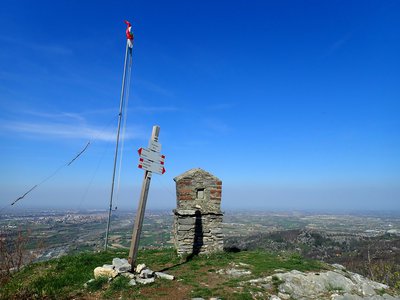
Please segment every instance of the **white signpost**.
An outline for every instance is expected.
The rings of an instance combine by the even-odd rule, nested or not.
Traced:
[[[145,171],[141,194],[132,234],[132,237],[128,260],[130,262],[132,271],[135,271],[136,261],[139,244],[139,240],[143,222],[149,187],[150,186],[151,176],[153,172],[159,174],[164,174],[165,172],[164,164],[165,156],[160,154],[161,149],[161,145],[158,141],[158,137],[160,129],[160,126],[153,126],[152,136],[151,137],[148,148],[140,148],[138,152],[140,156],[138,167]]]

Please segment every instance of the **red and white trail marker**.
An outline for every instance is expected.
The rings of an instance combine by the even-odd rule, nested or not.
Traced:
[[[155,173],[159,174],[163,174],[165,173],[165,169],[163,165],[158,163],[153,162],[149,160],[142,158],[140,158],[138,167],[145,170]]]
[[[164,163],[165,159],[164,155],[160,154],[161,148],[161,144],[158,142],[150,140],[149,144],[149,148],[142,148],[138,149],[139,157],[140,155],[139,163],[138,167],[144,170],[156,173],[161,175],[165,173]]]
[[[151,161],[159,163],[164,164],[165,156],[160,154],[159,153],[146,148],[141,148],[137,150],[141,158],[144,158]]]

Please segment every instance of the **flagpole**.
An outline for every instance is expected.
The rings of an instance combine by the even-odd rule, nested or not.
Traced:
[[[117,162],[120,131],[122,116],[123,105],[124,101],[125,83],[128,52],[129,48],[128,43],[128,39],[127,41],[125,55],[124,64],[124,68],[122,82],[121,92],[120,99],[120,103],[118,119],[117,135],[116,140],[116,145],[114,159],[114,163],[111,190],[109,208],[107,226],[105,240],[104,250],[107,251],[110,226],[112,209],[113,196],[114,194],[115,178]]]

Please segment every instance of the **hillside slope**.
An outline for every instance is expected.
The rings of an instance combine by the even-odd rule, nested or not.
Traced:
[[[32,264],[15,274],[0,290],[0,299],[151,299],[188,299],[198,297],[207,299],[213,297],[224,299],[267,299],[280,296],[296,298],[296,294],[291,294],[287,286],[289,282],[288,275],[290,271],[297,270],[297,275],[304,277],[308,274],[324,274],[328,272],[334,273],[336,269],[331,266],[291,254],[284,255],[262,251],[245,251],[234,253],[220,253],[188,259],[180,259],[172,249],[144,250],[139,253],[138,262],[143,262],[155,271],[162,271],[175,276],[176,280],[172,281],[157,279],[153,284],[128,286],[129,279],[121,275],[110,281],[106,278],[99,278],[84,286],[93,276],[93,271],[95,267],[110,263],[114,257],[127,257],[127,251],[117,251],[93,253],[88,252],[66,256],[50,261]],[[318,299],[323,299],[321,295],[329,297],[334,293],[341,295],[350,292],[334,285],[330,289],[319,294]],[[388,291],[376,291],[383,294]],[[394,298],[385,298],[378,296],[382,299],[396,299]]]

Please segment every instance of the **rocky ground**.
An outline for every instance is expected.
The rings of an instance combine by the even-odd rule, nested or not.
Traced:
[[[285,300],[289,299],[296,300],[310,300],[314,299],[323,300],[389,300],[400,299],[388,286],[368,279],[356,273],[350,272],[343,265],[333,264],[330,270],[319,272],[302,272],[295,270],[288,272],[281,270],[277,270],[274,274],[264,277],[247,280],[239,281],[237,289],[252,287],[251,295],[253,299]],[[231,264],[229,268],[219,270],[216,272],[222,276],[241,278],[251,275],[250,265],[242,263]],[[222,296],[209,299],[225,299]],[[200,300],[204,298],[193,298],[193,299]]]
[[[225,249],[231,251],[236,251],[260,249],[276,252],[291,252],[298,253],[305,257],[319,260],[330,263],[339,263],[345,266],[349,270],[363,275],[373,280],[381,282],[393,287],[400,288],[400,236],[388,234],[372,237],[368,237],[355,234],[330,233],[314,230],[300,229],[298,230],[287,230],[270,233],[257,233],[249,236],[231,237],[227,238],[225,242]]]
[[[288,272],[279,272],[266,277],[250,280],[249,283],[260,288],[271,289],[275,287],[276,293],[271,295],[269,299],[273,300],[286,299],[318,299],[343,300],[372,299],[376,300],[383,299],[400,299],[399,297],[388,294],[389,286],[372,281],[358,274],[347,271],[342,265],[333,265],[333,270],[318,273],[312,272],[300,272],[295,270]]]

